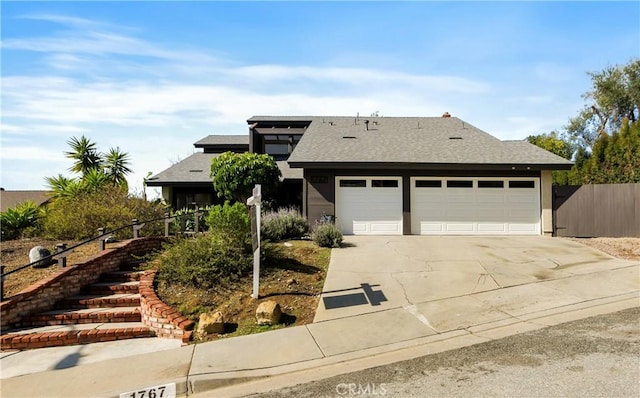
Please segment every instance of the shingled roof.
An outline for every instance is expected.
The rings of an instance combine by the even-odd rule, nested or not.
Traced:
[[[353,117],[305,117],[312,122],[288,160],[292,167],[320,167],[324,164],[382,164],[483,165],[535,165],[539,167],[554,169],[568,169],[573,164],[567,160],[524,141],[502,141],[466,122],[454,117],[361,117],[357,119]],[[289,121],[290,117],[280,117]]]
[[[243,135],[209,135],[201,139],[194,143],[194,147],[202,147],[212,145],[230,145],[237,146],[246,145],[248,150],[249,142],[249,137],[247,133]]]
[[[207,153],[197,152],[177,163],[165,170],[147,179],[147,186],[180,185],[191,185],[195,183],[212,183],[210,175],[211,169],[211,160],[221,155],[218,153]],[[282,179],[302,179],[303,171],[300,169],[292,169],[286,161],[278,161],[277,164],[282,174]]]
[[[48,202],[51,198],[52,192],[39,190],[6,190],[2,189],[0,192],[0,211],[5,212],[7,209],[12,208],[27,201],[31,201],[39,206]]]

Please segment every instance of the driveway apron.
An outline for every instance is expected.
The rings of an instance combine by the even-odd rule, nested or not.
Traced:
[[[314,323],[387,311],[403,311],[437,333],[495,321],[514,319],[533,312],[564,306],[608,296],[639,291],[640,284],[639,263],[614,258],[597,250],[569,240],[545,237],[524,237],[400,236],[396,237],[376,236],[347,236],[343,248],[333,250],[328,273]],[[611,275],[617,281],[611,283]]]

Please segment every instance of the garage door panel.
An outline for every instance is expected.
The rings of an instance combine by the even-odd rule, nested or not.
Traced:
[[[540,196],[538,179],[515,178],[458,178],[458,182],[450,183],[456,178],[419,178],[413,177],[411,185],[411,203],[412,233],[417,234],[540,234]],[[437,184],[437,181],[445,181],[441,188],[423,188],[429,185]],[[463,183],[467,184],[466,188],[457,187],[449,188]],[[473,179],[473,186],[469,188],[467,183]],[[418,182],[423,186],[417,188]]]
[[[469,234],[474,232],[474,224],[470,222],[466,223],[458,223],[448,222],[446,225],[446,231],[452,233],[462,233]]]
[[[502,234],[508,232],[507,223],[477,223],[477,232],[480,233],[493,234],[498,233]]]
[[[369,235],[393,235],[402,234],[402,197],[401,178],[397,177],[390,178],[372,177],[351,177],[347,178],[336,178],[336,222],[344,234]],[[354,185],[356,180],[360,186],[356,187],[343,185]]]

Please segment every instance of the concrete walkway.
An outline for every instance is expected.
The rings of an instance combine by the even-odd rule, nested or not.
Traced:
[[[123,357],[93,362],[86,360],[71,368],[44,371],[46,362],[59,363],[60,358],[38,356],[38,350],[2,354],[2,397],[36,396],[118,396],[122,393],[167,383],[176,383],[177,395],[240,396],[474,344],[569,321],[616,311],[640,305],[640,263],[615,259],[600,252],[566,240],[546,238],[380,237],[348,237],[346,248],[334,250],[323,295],[313,324],[178,348],[170,348],[142,354],[133,353],[126,347],[111,346]]]

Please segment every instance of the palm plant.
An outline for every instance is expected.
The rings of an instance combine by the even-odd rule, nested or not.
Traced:
[[[71,178],[66,177],[58,173],[58,176],[52,177],[45,177],[46,182],[49,188],[53,193],[53,197],[57,198],[60,197],[72,197],[77,195],[83,190],[81,182],[77,179]]]
[[[81,182],[82,189],[86,192],[94,192],[99,190],[104,187],[111,182],[110,177],[103,170],[99,169],[89,169],[83,176]]]
[[[110,181],[115,185],[125,186],[126,188],[127,182],[125,176],[133,171],[128,167],[130,163],[128,154],[124,152],[121,152],[119,147],[115,148],[110,148],[104,157],[104,170]]]
[[[66,142],[72,150],[65,152],[66,157],[74,160],[74,164],[69,170],[73,172],[79,173],[84,176],[89,170],[98,169],[102,166],[102,159],[96,147],[96,143],[91,141],[83,135],[79,138],[73,137]]]

